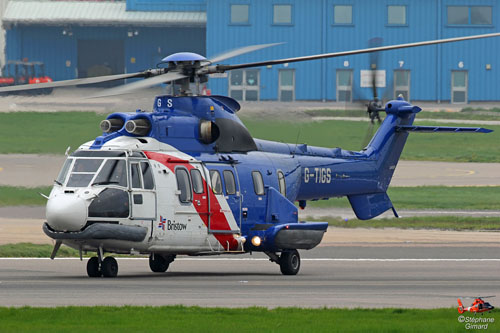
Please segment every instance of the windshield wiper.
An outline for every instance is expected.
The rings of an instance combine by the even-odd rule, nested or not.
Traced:
[[[55,183],[61,186],[64,185],[62,183],[57,180],[54,180]]]
[[[115,184],[119,184],[119,182],[115,181],[102,181],[98,182],[95,182],[91,184],[91,186],[98,185],[102,185]]]

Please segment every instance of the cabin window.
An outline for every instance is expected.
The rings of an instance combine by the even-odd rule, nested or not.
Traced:
[[[201,172],[197,169],[193,169],[190,171],[193,185],[193,189],[195,193],[200,194],[204,193],[203,178],[202,180]]]
[[[138,189],[142,188],[141,183],[139,167],[139,165],[138,163],[134,163],[132,164],[131,165],[131,172],[132,188],[138,188]]]
[[[226,190],[226,194],[231,195],[235,194],[236,193],[236,189],[234,175],[232,171],[228,170],[224,170],[223,173]]]
[[[257,195],[263,195],[265,194],[264,189],[264,185],[262,176],[260,172],[258,171],[252,171],[252,177],[254,186],[254,190]]]
[[[142,176],[144,185],[144,189],[150,189],[150,190],[154,189],[154,182],[150,164],[146,162],[141,162],[140,165],[141,163]]]
[[[192,195],[190,179],[189,175],[186,169],[182,168],[177,168],[175,171],[177,181],[177,185],[179,192],[180,190],[179,198],[180,202],[184,203],[191,202],[192,200]]]
[[[286,196],[286,183],[284,174],[282,171],[278,171],[277,173],[278,177],[279,187],[280,193],[284,196]]]
[[[220,175],[219,171],[215,170],[210,170],[210,176],[212,188],[214,194],[222,194],[222,184]]]
[[[104,165],[92,184],[93,185],[114,185],[126,187],[127,185],[127,178],[126,165],[125,160],[110,159],[106,161]]]

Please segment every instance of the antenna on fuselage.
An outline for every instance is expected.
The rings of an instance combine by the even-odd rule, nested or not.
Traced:
[[[292,154],[292,157],[296,156],[295,155],[298,144],[298,143],[300,136],[301,132],[301,128],[300,127],[297,135],[296,142],[294,150]]]

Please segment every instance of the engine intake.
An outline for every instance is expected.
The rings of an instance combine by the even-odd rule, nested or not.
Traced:
[[[200,123],[200,129],[199,127],[200,137],[200,141],[206,144],[209,144],[214,142],[219,138],[220,134],[219,128],[218,127],[214,122],[206,120],[202,120]]]
[[[112,118],[101,121],[100,126],[101,130],[105,133],[109,133],[118,131],[122,128],[124,124],[124,120],[120,118]]]
[[[148,119],[135,119],[134,120],[130,120],[126,122],[125,127],[126,131],[131,134],[139,136],[144,136],[148,134],[151,129],[151,125]]]

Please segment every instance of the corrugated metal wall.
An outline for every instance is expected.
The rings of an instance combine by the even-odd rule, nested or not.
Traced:
[[[206,0],[127,0],[126,2],[127,10],[130,11],[206,11]]]
[[[31,61],[44,61],[47,73],[56,80],[71,79],[77,77],[77,40],[124,40],[125,54],[117,54],[116,57],[124,57],[125,68],[123,72],[133,72],[155,67],[162,58],[172,53],[183,51],[188,51],[205,54],[205,37],[206,33],[204,28],[179,28],[111,27],[90,27],[70,26],[73,35],[63,34],[63,30],[69,27],[29,26],[17,26],[7,31],[7,58],[12,61],[27,58]],[[128,30],[137,31],[138,35],[128,37]]]
[[[8,3],[8,0],[3,0],[5,1],[0,1],[0,67],[4,65],[5,63],[5,29],[3,28],[2,19],[3,16]]]
[[[276,42],[285,42],[285,44],[236,58],[229,63],[245,62],[355,49],[368,47],[368,41],[375,37],[381,37],[385,45],[495,32],[500,24],[500,7],[497,1],[491,0],[296,0],[276,0],[271,2],[266,0],[215,0],[207,2],[207,54],[211,56],[225,50],[246,45]],[[500,38],[385,52],[379,55],[379,69],[386,69],[388,92],[392,96],[393,71],[399,69],[411,70],[411,100],[450,101],[451,70],[467,70],[469,79],[468,101],[500,100],[500,93],[497,88],[500,83],[500,60],[498,56],[500,49]],[[367,99],[371,96],[370,88],[359,88],[360,70],[369,69],[369,55],[358,55],[349,57],[290,64],[287,68],[296,68],[296,100],[335,100],[336,69],[352,69],[354,74],[354,99]],[[491,26],[471,26],[451,27],[447,25],[447,9],[449,5],[492,6],[493,21]],[[261,100],[278,99],[278,70],[286,67],[261,68]],[[391,26],[387,24],[387,5],[407,5],[407,26]],[[273,5],[280,3],[292,4],[292,24],[287,26],[273,25]],[[230,4],[250,4],[249,25],[230,25]],[[333,5],[348,4],[353,6],[353,25],[333,25]],[[209,85],[213,93],[228,94],[228,83],[226,78],[210,79]],[[487,64],[491,65],[491,69],[486,69]],[[379,96],[384,91],[380,87]]]

